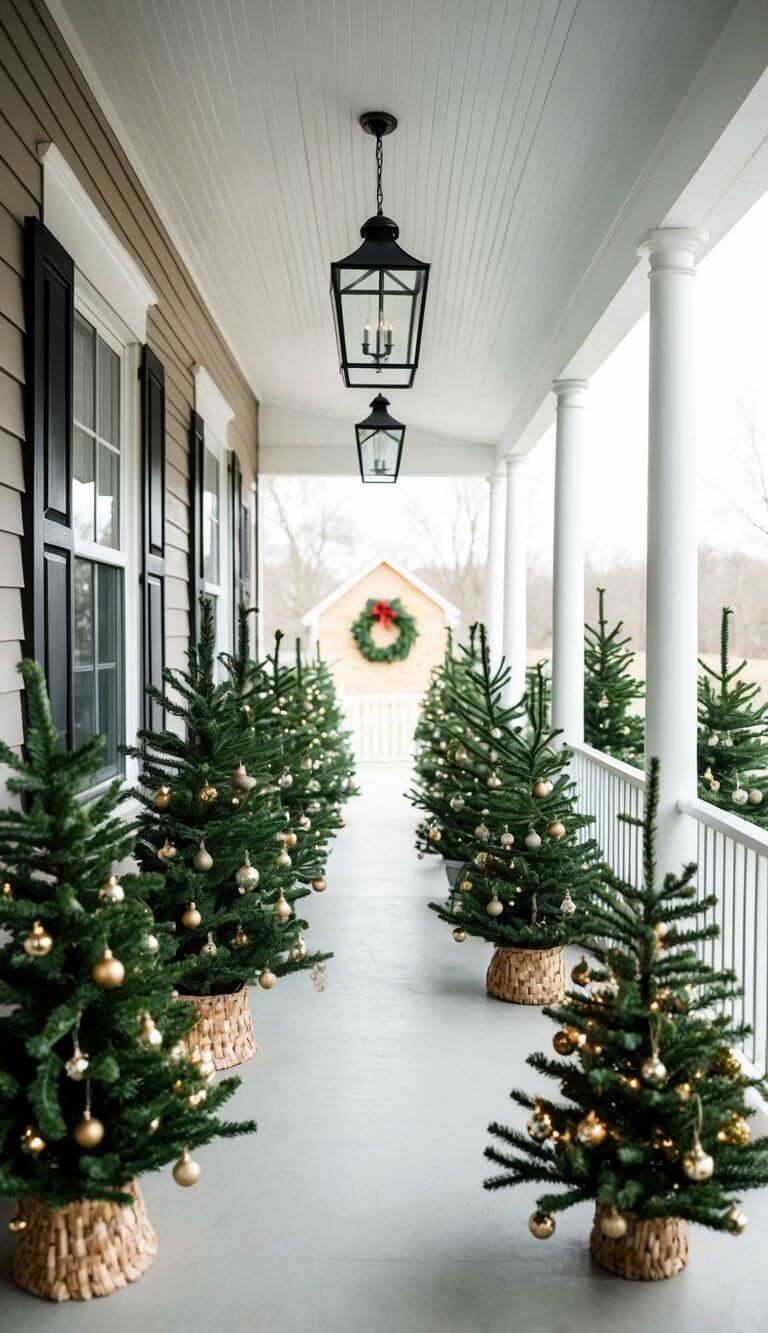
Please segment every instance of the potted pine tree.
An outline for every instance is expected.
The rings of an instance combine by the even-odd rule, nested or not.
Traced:
[[[768,1183],[768,1138],[752,1139],[746,1089],[766,1090],[761,1080],[745,1071],[736,1051],[747,1030],[733,1021],[729,1009],[739,993],[734,976],[705,964],[696,947],[717,935],[717,926],[702,924],[717,900],[696,897],[693,867],[659,878],[655,855],[655,825],[658,802],[658,763],[650,766],[644,820],[627,820],[643,829],[644,880],[638,888],[607,873],[584,908],[584,924],[594,941],[595,964],[582,960],[572,972],[574,987],[562,1004],[545,1010],[558,1026],[553,1041],[557,1059],[538,1052],[528,1058],[532,1069],[559,1084],[559,1094],[535,1096],[515,1090],[511,1098],[530,1112],[526,1133],[494,1123],[488,1128],[498,1142],[486,1149],[486,1157],[502,1170],[484,1183],[489,1190],[532,1181],[546,1186],[528,1225],[535,1238],[552,1237],[559,1213],[582,1200],[594,1203],[591,1251],[598,1264],[624,1279],[654,1280],[674,1277],[687,1264],[689,1220],[738,1236],[748,1223],[738,1204],[743,1191]]]
[[[582,911],[599,876],[599,852],[595,841],[583,836],[591,820],[576,810],[576,788],[568,773],[569,752],[555,744],[558,734],[546,723],[546,683],[540,669],[528,701],[528,728],[524,731],[515,724],[517,713],[503,704],[507,670],[491,671],[485,631],[482,625],[479,668],[450,684],[450,708],[465,726],[465,740],[453,755],[461,770],[461,784],[447,784],[447,800],[470,784],[482,797],[484,813],[467,840],[467,863],[449,904],[429,904],[452,928],[454,940],[461,943],[470,935],[481,937],[496,946],[485,978],[489,995],[517,1003],[544,1004],[562,997],[565,983],[564,944],[582,938]]]
[[[296,903],[310,891],[295,882],[292,858],[283,840],[285,825],[277,789],[270,779],[270,764],[276,763],[277,742],[263,741],[258,755],[264,766],[257,772],[247,770],[242,702],[229,680],[216,681],[214,610],[209,599],[201,599],[200,641],[188,651],[187,670],[165,670],[165,692],[149,691],[166,712],[183,723],[183,736],[169,729],[140,731],[136,754],[141,761],[139,797],[141,805],[135,854],[142,870],[163,872],[155,912],[175,928],[176,959],[183,969],[177,989],[192,1000],[199,1013],[198,1025],[190,1041],[210,1045],[217,1070],[232,1067],[250,1058],[257,1050],[247,989],[255,983],[268,992],[283,975],[319,964],[327,955],[309,954],[303,936],[308,923],[297,915]]]
[[[29,726],[24,757],[0,741],[0,759],[11,771],[6,785],[16,805],[0,811],[0,857],[4,877],[0,893],[0,1001],[7,1010],[0,1027],[0,1195],[19,1199],[10,1228],[18,1241],[12,1266],[16,1282],[31,1294],[59,1301],[111,1294],[146,1272],[157,1249],[138,1179],[174,1159],[173,1177],[180,1186],[194,1186],[201,1172],[190,1151],[217,1136],[254,1130],[253,1123],[224,1124],[214,1114],[238,1086],[234,1078],[209,1086],[214,1066],[205,1047],[186,1052],[182,1039],[196,1019],[193,1007],[175,1001],[172,939],[155,923],[150,905],[158,884],[155,876],[117,875],[114,868],[131,852],[132,830],[115,814],[120,795],[119,781],[89,802],[78,794],[101,766],[101,738],[96,737],[71,752],[63,750],[52,718],[40,666],[22,662]]]
[[[609,628],[605,610],[605,589],[598,588],[598,620],[596,626],[585,625],[585,642],[584,717],[585,739],[592,747],[632,764],[642,766],[644,746],[644,725],[642,716],[637,713],[636,704],[645,697],[643,683],[633,675],[634,654],[629,636],[622,634],[623,622],[619,621]]]
[[[712,667],[700,659],[702,670],[698,685],[698,762],[700,795],[708,802],[745,818],[763,828],[768,828],[768,703],[759,703],[760,689],[758,683],[745,681],[742,676],[747,661],[730,664],[730,608],[722,608],[719,666]]]

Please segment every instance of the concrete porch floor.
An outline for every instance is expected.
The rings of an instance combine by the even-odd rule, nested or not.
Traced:
[[[142,1183],[160,1243],[159,1259],[142,1280],[110,1299],[55,1308],[17,1291],[8,1279],[12,1241],[4,1227],[11,1207],[0,1204],[0,1327],[20,1333],[81,1333],[108,1323],[111,1333],[222,1330],[238,1333],[476,1333],[514,1329],[514,1333],[675,1329],[701,1333],[763,1333],[768,1327],[768,1270],[764,1258],[768,1221],[768,1192],[744,1199],[751,1226],[740,1240],[692,1229],[692,1263],[677,1280],[647,1286],[619,1281],[591,1265],[587,1244],[590,1218],[587,1208],[571,1209],[551,1242],[536,1242],[526,1230],[534,1195],[521,1189],[490,1196],[482,1190],[487,1123],[517,1114],[507,1098],[512,1085],[534,1086],[524,1056],[549,1044],[553,1025],[539,1014],[489,1000],[483,988],[489,946],[469,940],[459,948],[425,906],[446,892],[441,868],[416,860],[412,844],[413,813],[400,796],[409,778],[402,768],[370,767],[361,772],[364,795],[350,805],[348,824],[331,859],[328,893],[313,897],[311,943],[334,949],[326,993],[317,995],[304,975],[253,998],[259,1054],[243,1071],[243,1085],[228,1109],[233,1117],[254,1115],[261,1126],[256,1136],[202,1151],[203,1180],[194,1191],[179,1190],[166,1172]]]

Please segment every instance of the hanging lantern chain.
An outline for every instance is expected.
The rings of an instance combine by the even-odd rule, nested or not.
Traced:
[[[383,195],[382,180],[383,158],[383,148],[381,135],[377,135],[376,142],[377,185],[377,216],[383,216]]]

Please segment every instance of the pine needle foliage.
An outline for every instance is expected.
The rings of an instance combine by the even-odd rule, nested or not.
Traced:
[[[768,702],[759,703],[760,688],[757,683],[744,681],[742,674],[747,664],[745,659],[730,665],[730,618],[733,612],[727,607],[722,610],[719,666],[713,668],[700,659],[702,670],[698,685],[698,762],[700,795],[706,801],[752,822],[763,828],[768,828]]]
[[[442,920],[500,946],[549,948],[582,936],[581,913],[598,878],[600,862],[597,843],[583,836],[592,819],[576,811],[576,788],[568,772],[570,752],[556,744],[559,733],[547,723],[546,681],[540,669],[533,689],[526,699],[528,727],[517,726],[518,710],[503,703],[508,673],[503,665],[494,672],[491,668],[484,626],[480,627],[479,665],[448,685],[447,709],[463,728],[463,741],[453,756],[461,775],[461,785],[446,784],[447,805],[456,790],[464,791],[468,782],[483,797],[479,824],[466,832],[465,865],[449,905],[429,904]]]
[[[248,751],[243,723],[243,703],[229,677],[217,682],[213,607],[209,599],[202,598],[200,640],[187,651],[187,669],[164,671],[165,691],[149,691],[183,726],[184,736],[170,730],[139,732],[139,747],[132,751],[142,761],[138,798],[142,806],[136,855],[142,869],[163,871],[156,914],[176,927],[176,959],[183,965],[182,990],[193,995],[230,994],[253,982],[265,968],[279,977],[321,961],[323,954],[296,958],[291,954],[307,925],[293,906],[308,891],[296,883],[291,859],[282,844],[284,814],[270,778],[279,749],[263,733]],[[192,904],[201,917],[200,924],[185,924],[183,918]],[[275,908],[285,900],[292,907],[289,920],[282,920]],[[204,849],[213,865],[202,870],[194,859]]]
[[[7,787],[15,804],[0,811],[0,856],[5,884],[0,894],[0,1001],[6,1013],[0,1025],[0,1196],[37,1196],[54,1208],[83,1198],[128,1201],[127,1183],[219,1135],[234,1135],[255,1129],[251,1122],[230,1125],[215,1115],[240,1082],[229,1078],[208,1089],[205,1103],[192,1107],[187,1099],[206,1088],[197,1063],[188,1064],[178,1041],[197,1019],[194,1008],[173,998],[178,969],[170,961],[175,946],[168,932],[154,922],[151,906],[159,883],[154,875],[120,875],[116,885],[109,877],[132,850],[133,830],[118,816],[119,780],[90,802],[78,794],[100,769],[102,738],[97,735],[73,751],[63,750],[50,711],[42,670],[36,662],[24,661],[20,668],[24,679],[29,726],[24,756],[0,741],[0,761],[10,769]],[[106,990],[91,973],[107,947],[124,969],[123,983]],[[88,1112],[105,1127],[102,1142],[90,1149],[79,1148],[73,1133]]]
[[[746,1089],[765,1091],[762,1081],[745,1072],[732,1048],[743,1040],[747,1029],[733,1022],[728,1011],[740,993],[733,973],[714,970],[700,958],[700,944],[717,936],[717,927],[703,923],[717,900],[696,896],[693,865],[660,879],[656,863],[656,820],[658,804],[658,763],[651,762],[644,820],[626,819],[642,830],[644,874],[640,888],[607,873],[584,910],[584,924],[594,941],[595,964],[574,969],[574,987],[563,1003],[544,1010],[560,1029],[553,1040],[560,1059],[540,1053],[528,1057],[533,1070],[558,1084],[560,1095],[532,1097],[517,1089],[511,1099],[531,1113],[527,1134],[494,1122],[488,1129],[498,1142],[484,1153],[501,1171],[484,1183],[489,1190],[532,1181],[545,1187],[537,1205],[540,1213],[555,1214],[586,1199],[638,1218],[678,1217],[735,1233],[744,1227],[736,1203],[742,1192],[768,1183],[768,1139],[751,1140]],[[698,1158],[697,1179],[691,1178],[691,1155]]]
[[[631,640],[626,634],[622,638],[623,622],[619,621],[609,629],[605,610],[605,589],[598,588],[598,621],[596,626],[585,625],[584,725],[586,742],[594,748],[630,763],[642,766],[644,747],[644,721],[634,707],[644,696],[644,684],[633,675],[634,650],[629,647]]]

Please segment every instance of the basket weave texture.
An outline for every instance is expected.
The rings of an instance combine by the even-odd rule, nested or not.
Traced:
[[[209,1052],[216,1069],[220,1071],[232,1068],[252,1058],[257,1050],[248,995],[248,987],[232,994],[209,996],[187,996],[179,997],[194,1003],[199,1016],[196,1025],[185,1035],[184,1043],[189,1053],[193,1053],[196,1047],[202,1052]]]
[[[148,1219],[144,1200],[138,1183],[134,1181],[124,1188],[135,1200],[130,1206],[102,1200],[79,1200],[55,1210],[36,1197],[22,1198],[19,1207],[28,1227],[19,1236],[13,1262],[13,1277],[18,1286],[33,1295],[58,1302],[110,1295],[139,1278],[151,1266],[157,1251],[157,1239]]]
[[[685,1268],[689,1255],[688,1230],[686,1220],[678,1218],[638,1219],[629,1214],[623,1214],[629,1226],[625,1236],[619,1239],[610,1239],[604,1235],[599,1225],[601,1216],[609,1210],[598,1202],[590,1240],[591,1252],[596,1262],[612,1273],[625,1279],[645,1281],[655,1281],[674,1277]]]
[[[561,945],[546,949],[530,949],[510,947],[496,947],[489,965],[486,980],[487,991],[492,996],[512,1003],[536,1005],[543,1005],[558,1002],[564,998],[566,981],[565,974],[564,949]]]

